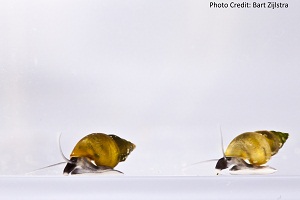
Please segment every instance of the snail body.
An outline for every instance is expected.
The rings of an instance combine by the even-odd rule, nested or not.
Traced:
[[[230,172],[233,173],[237,173],[241,170],[249,170],[254,173],[271,173],[276,171],[275,169],[267,166],[261,166],[268,162],[282,147],[288,138],[288,133],[279,132],[275,131],[267,131],[263,131],[247,132],[239,135],[232,140],[228,146],[225,152],[223,157],[219,159],[215,168],[219,171],[231,167]]]
[[[64,174],[68,174],[97,173],[114,170],[113,168],[120,162],[125,161],[128,155],[134,150],[135,146],[134,144],[130,142],[115,135],[109,135],[102,133],[92,133],[82,138],[75,146],[71,154],[70,155],[70,159],[64,169]]]

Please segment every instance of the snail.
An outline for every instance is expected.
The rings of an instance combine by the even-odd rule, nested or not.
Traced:
[[[63,153],[59,141],[59,146],[60,152],[65,161],[51,165],[32,171],[31,173],[35,171],[51,167],[58,165],[67,163],[63,171],[63,175],[73,174],[96,173],[101,173],[111,171],[115,171],[121,173],[123,173],[113,168],[120,162],[125,161],[128,155],[134,150],[136,146],[132,143],[115,135],[109,135],[102,133],[92,133],[82,138],[75,146],[73,150],[70,155],[70,159],[66,158]],[[60,136],[59,139],[60,142]]]
[[[135,149],[135,145],[132,143],[115,135],[107,135],[103,133],[93,133],[86,136],[79,141],[75,146],[70,156],[70,160],[66,159],[68,163],[65,167],[63,172],[65,175],[72,174],[77,174],[99,172],[111,171],[120,162],[125,161],[128,155]]]
[[[268,166],[264,166],[282,147],[288,138],[289,135],[290,134],[276,131],[268,131],[264,130],[262,131],[248,132],[240,134],[231,141],[224,154],[223,146],[222,148],[223,152],[223,157],[219,159],[215,167],[218,175],[221,170],[228,168],[231,174],[266,174],[273,173],[277,170]]]

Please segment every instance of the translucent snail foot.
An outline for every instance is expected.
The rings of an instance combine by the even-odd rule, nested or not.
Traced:
[[[268,166],[254,166],[252,165],[248,166],[244,166],[234,165],[229,171],[230,174],[237,175],[260,175],[271,174],[277,171],[276,169]]]
[[[87,158],[83,157],[78,157],[80,158],[71,158],[70,161],[72,162],[67,163],[67,164],[64,169],[63,174],[66,175],[73,174],[71,175],[84,174],[97,174],[102,173],[115,171],[114,172],[122,173],[122,172],[109,167],[103,166],[97,166],[91,162],[91,160]]]

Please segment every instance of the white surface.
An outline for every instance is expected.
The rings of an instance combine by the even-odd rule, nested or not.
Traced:
[[[138,177],[128,177],[123,177],[29,177],[0,177],[0,183],[1,193],[0,195],[2,199],[95,199],[104,199],[108,200],[113,199],[150,199],[181,199],[186,199],[190,200],[195,199],[256,199],[271,200],[299,199],[300,192],[299,187],[300,185],[299,176],[288,177],[268,176],[256,176],[246,177],[234,176],[226,177],[222,176],[214,177]]]
[[[57,146],[57,135],[62,132],[62,148],[67,156],[77,141],[87,134],[93,132],[113,133],[132,141],[138,146],[125,162],[116,167],[127,175],[147,176],[152,175],[214,175],[214,162],[191,167],[183,172],[182,167],[198,161],[221,157],[221,151],[218,124],[222,125],[225,146],[239,133],[264,129],[290,132],[290,137],[278,154],[270,161],[270,165],[278,170],[275,175],[299,175],[300,107],[300,81],[299,76],[300,28],[298,23],[300,16],[298,1],[284,1],[289,3],[289,9],[209,9],[209,1],[189,0],[118,0],[82,1],[74,0],[46,1],[35,0],[21,1],[1,0],[0,5],[0,143],[0,174],[7,175],[22,174],[47,165],[62,161]],[[63,165],[59,167],[39,172],[45,175],[62,174]]]

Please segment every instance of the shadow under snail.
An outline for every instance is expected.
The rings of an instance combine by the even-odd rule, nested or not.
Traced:
[[[289,135],[290,134],[276,131],[268,131],[264,130],[262,131],[248,132],[240,134],[231,141],[224,153],[223,146],[223,140],[222,143],[223,157],[219,159],[215,167],[218,175],[221,170],[228,168],[231,174],[266,174],[273,173],[277,170],[268,166],[264,166],[282,147],[288,138]]]

